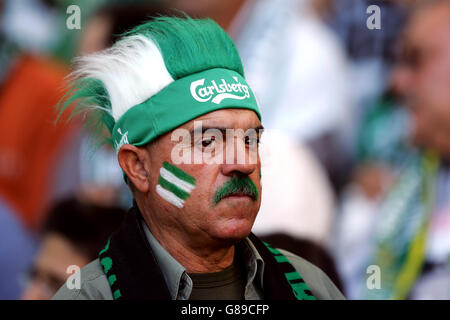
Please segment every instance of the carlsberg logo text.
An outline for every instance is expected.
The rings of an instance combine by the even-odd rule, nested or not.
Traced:
[[[205,83],[205,78],[195,81],[193,81],[190,86],[190,90],[192,97],[196,100],[200,102],[206,102],[210,100],[216,104],[220,104],[222,100],[227,99],[233,99],[240,100],[245,99],[250,97],[249,89],[248,86],[240,83],[237,77],[232,78],[236,81],[233,83],[228,83],[224,78],[217,82],[213,80],[209,83]]]

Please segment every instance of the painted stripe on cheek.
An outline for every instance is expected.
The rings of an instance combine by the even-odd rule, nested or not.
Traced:
[[[157,193],[165,200],[179,208],[182,208],[186,199],[189,198],[190,194],[195,187],[195,178],[191,176],[179,168],[165,161],[160,169],[160,174],[156,188]]]
[[[183,180],[192,185],[195,185],[195,178],[191,176],[185,172],[181,169],[167,162],[163,162],[163,168],[164,168],[172,173],[177,177],[182,180]]]
[[[187,182],[180,179],[173,174],[169,171],[164,168],[160,168],[160,174],[162,178],[175,185],[184,191],[188,193],[190,193],[195,187],[195,186]]]
[[[181,199],[175,196],[174,194],[167,190],[163,188],[158,184],[156,187],[156,192],[165,200],[179,208],[182,208],[184,205],[184,200]]]
[[[158,179],[158,184],[165,189],[171,192],[177,196],[177,197],[182,199],[183,200],[187,199],[189,197],[189,193],[186,192],[177,186],[169,182],[162,177],[160,176]]]

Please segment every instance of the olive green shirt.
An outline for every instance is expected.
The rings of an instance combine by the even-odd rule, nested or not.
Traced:
[[[61,287],[52,299],[55,300],[113,300],[112,294],[108,280],[98,259],[96,259],[81,269],[81,285],[79,289],[69,289],[66,284]],[[144,228],[147,238],[162,272],[170,294],[173,300],[189,300],[193,287],[193,282],[183,266],[170,255],[159,243],[150,232],[145,223],[143,223]],[[313,294],[318,299],[346,299],[324,272],[312,264],[302,258],[280,248],[281,253],[286,256],[305,281]],[[256,249],[247,237],[243,242],[242,249],[242,258],[246,273],[246,280],[244,294],[245,300],[259,300],[263,299],[263,282],[264,262]]]
[[[246,282],[244,266],[239,263],[241,259],[236,259],[229,267],[219,272],[207,273],[189,273],[188,276],[193,280],[193,285],[189,300],[244,300],[245,298],[244,294]]]

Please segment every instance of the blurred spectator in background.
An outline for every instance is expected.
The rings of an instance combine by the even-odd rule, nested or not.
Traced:
[[[30,233],[25,230],[23,226],[17,218],[11,208],[7,207],[6,202],[0,200],[0,226],[1,230],[0,253],[0,300],[9,299],[19,299],[21,292],[21,287],[20,280],[21,272],[29,266],[36,251],[37,246],[37,242]]]
[[[63,17],[59,14],[54,5],[58,1],[48,0],[2,0],[4,3],[4,12],[2,21],[0,27],[4,35],[19,46],[23,51],[43,54],[47,53],[57,42],[60,34],[60,24]]]
[[[387,90],[388,80],[391,68],[394,61],[395,49],[395,43],[404,24],[406,13],[405,0],[314,0],[314,5],[320,16],[332,29],[342,42],[349,58],[352,77],[352,86],[357,106],[355,110],[354,120],[358,125],[372,107],[374,102]],[[369,29],[365,23],[371,14],[366,12],[370,5],[377,5],[380,9],[380,29]]]
[[[3,27],[0,31],[1,70],[0,85],[0,124],[5,132],[0,139],[0,194],[23,224],[31,230],[37,228],[43,213],[56,194],[62,192],[60,180],[68,180],[67,176],[71,171],[64,172],[64,177],[57,176],[58,168],[64,164],[59,161],[76,129],[77,124],[65,125],[62,120],[58,125],[53,124],[57,115],[54,108],[63,95],[61,88],[64,86],[64,78],[68,71],[64,65],[25,50],[16,43],[4,33]]]
[[[4,34],[5,28],[1,27],[0,32],[0,125],[4,133],[0,136],[0,231],[2,247],[0,257],[1,286],[0,299],[15,299],[19,297],[19,289],[17,275],[31,260],[35,245],[31,231],[37,230],[44,213],[53,199],[66,190],[54,187],[58,184],[57,170],[64,164],[59,161],[77,125],[73,123],[69,125],[60,124],[55,126],[52,120],[56,119],[55,107],[62,95],[61,88],[66,71],[65,67],[58,63],[26,51]],[[4,27],[3,11],[1,6],[0,11],[0,24]],[[64,176],[69,176],[72,171],[67,171]],[[2,0],[1,4],[7,6]]]
[[[402,158],[402,154],[395,149],[407,134],[407,119],[404,110],[396,107],[389,89],[389,78],[392,66],[394,62],[396,42],[404,25],[409,0],[314,0],[313,4],[320,17],[329,25],[344,45],[348,57],[351,74],[352,91],[354,95],[355,105],[353,116],[353,125],[358,137],[352,142],[355,143],[354,165],[359,165],[368,159],[375,162],[371,157],[395,157]],[[381,180],[385,178],[384,166],[370,166],[367,170],[367,179],[365,170],[356,169],[356,178],[362,180],[368,188],[378,188],[383,181],[373,181],[370,177],[379,176]],[[367,11],[371,5],[376,5],[380,10],[380,29],[369,29],[366,24],[373,11]],[[351,175],[346,175],[340,182],[345,183]],[[394,150],[393,155],[386,150]],[[386,124],[392,131],[386,130]],[[393,127],[388,125],[396,123]],[[383,125],[377,124],[383,121]]]
[[[127,208],[131,205],[131,196],[124,182],[122,173],[115,160],[116,152],[107,146],[98,147],[86,138],[86,131],[74,121],[67,123],[64,116],[55,124],[58,115],[55,108],[62,97],[69,67],[63,63],[64,59],[55,59],[49,55],[61,40],[61,30],[66,30],[67,1],[11,0],[1,1],[0,18],[0,107],[0,124],[5,132],[0,139],[0,242],[5,245],[0,248],[0,299],[19,299],[17,274],[27,266],[35,251],[36,243],[35,234],[41,227],[50,206],[61,199],[74,194],[86,201],[106,206],[121,205]],[[81,30],[70,30],[77,44],[71,54],[64,53],[68,56],[91,53],[110,45],[115,37],[155,13],[155,6],[142,3],[138,6],[105,4],[82,1],[80,5],[83,18]]]
[[[373,159],[384,169],[384,173],[375,172],[369,184],[359,181],[352,186],[362,190],[359,204],[344,203],[343,216],[338,225],[338,240],[335,244],[336,252],[347,289],[346,293],[350,298],[433,299],[450,299],[450,170],[448,165],[450,157],[450,61],[450,25],[450,1],[446,0],[420,1],[414,8],[402,39],[399,59],[394,70],[392,89],[411,113],[411,125],[403,124],[405,118],[399,122],[394,122],[398,114],[390,102],[386,105],[393,110],[391,121],[374,122],[374,127],[380,126],[377,131],[384,130],[391,133],[385,146],[389,154],[394,155],[392,146],[399,145],[396,156],[389,156]],[[381,289],[368,290],[366,268],[372,264],[380,267]],[[415,146],[410,146],[394,128],[399,125],[411,136]],[[371,185],[379,185],[374,188],[366,187]],[[387,119],[388,115],[380,118]]]
[[[123,209],[116,207],[105,207],[83,202],[75,198],[70,198],[56,204],[51,210],[44,225],[41,235],[42,239],[39,251],[29,272],[27,285],[23,293],[23,299],[36,300],[50,299],[63,284],[70,275],[67,271],[68,266],[75,265],[81,268],[91,261],[97,258],[98,254],[105,244],[108,238],[120,225],[126,213]]]

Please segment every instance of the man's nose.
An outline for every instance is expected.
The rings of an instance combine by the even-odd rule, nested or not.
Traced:
[[[253,150],[249,148],[245,145],[245,142],[240,139],[235,139],[233,143],[227,142],[226,151],[225,150],[226,158],[224,163],[222,166],[222,173],[227,176],[240,175],[250,175],[256,170],[257,166],[257,150]]]
[[[223,174],[228,176],[239,175],[248,175],[252,174],[255,170],[257,165],[253,164],[241,164],[236,162],[232,164],[227,164],[225,163],[222,167],[222,172]]]

